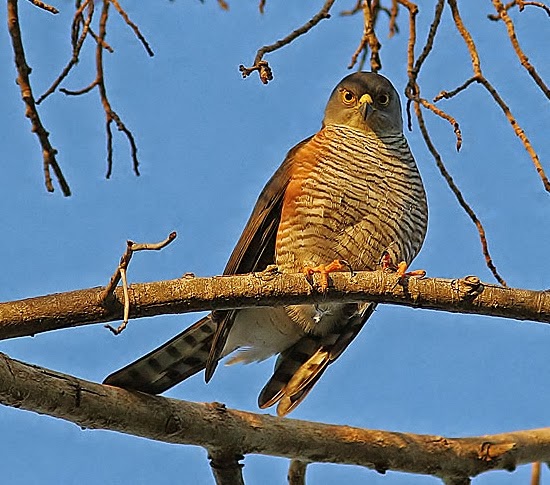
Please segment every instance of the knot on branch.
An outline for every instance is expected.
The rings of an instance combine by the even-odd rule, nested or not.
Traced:
[[[484,286],[480,280],[477,276],[470,275],[460,279],[455,279],[451,281],[451,286],[454,291],[459,299],[465,301],[471,301],[483,292]]]
[[[258,71],[260,79],[263,84],[268,84],[269,81],[273,80],[273,74],[271,68],[266,60],[261,60],[249,68],[241,64],[239,67],[239,71],[243,74],[242,75],[244,79],[254,72]]]

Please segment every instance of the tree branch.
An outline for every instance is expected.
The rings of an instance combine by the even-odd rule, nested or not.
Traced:
[[[394,273],[376,272],[358,272],[351,276],[347,273],[331,273],[331,286],[326,293],[320,293],[311,287],[302,274],[283,274],[268,272],[206,278],[185,277],[180,279],[130,285],[128,289],[130,301],[130,319],[158,315],[259,306],[277,306],[291,304],[337,301],[341,302],[368,301],[401,305],[459,313],[486,315],[550,323],[550,292],[508,288],[482,283],[474,276],[458,279],[427,278],[423,279],[412,278],[402,282]],[[0,339],[31,335],[47,331],[95,323],[103,323],[122,319],[124,301],[121,287],[116,289],[113,300],[102,301],[103,287],[97,287],[3,303],[0,303]]]
[[[83,428],[111,430],[164,442],[202,446],[210,450],[231,450],[232,455],[258,454],[290,458],[310,462],[328,462],[363,466],[382,472],[389,470],[438,476],[448,483],[467,483],[464,479],[494,469],[512,470],[520,464],[550,460],[550,428],[466,438],[455,438],[365,429],[295,420],[228,409],[220,403],[196,403],[148,395],[94,383],[46,369],[22,363],[0,354],[0,402],[5,405],[33,411],[70,421]],[[461,477],[462,481],[458,482],[455,477]]]
[[[12,43],[14,53],[16,69],[18,73],[17,82],[21,92],[21,96],[25,104],[25,115],[31,122],[31,131],[36,134],[42,148],[43,158],[43,168],[46,188],[49,193],[54,191],[53,183],[51,179],[50,168],[53,170],[64,196],[70,196],[71,192],[67,182],[56,159],[57,151],[51,144],[49,137],[49,132],[45,129],[38,112],[35,101],[30,82],[30,77],[31,69],[27,63],[24,50],[21,31],[19,23],[18,4],[17,0],[8,0],[7,4],[8,10],[8,28]],[[56,13],[47,5],[42,2],[32,2],[36,5],[53,13]]]

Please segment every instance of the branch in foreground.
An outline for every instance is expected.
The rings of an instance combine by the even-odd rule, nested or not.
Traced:
[[[128,289],[130,301],[130,319],[159,315],[260,306],[274,306],[333,301],[344,302],[372,301],[459,313],[485,315],[550,323],[550,292],[508,288],[482,283],[474,275],[461,279],[412,278],[402,283],[397,275],[381,271],[331,274],[331,286],[326,293],[321,294],[309,285],[302,274],[282,274],[274,272],[251,273],[247,275],[221,276],[206,278],[185,277],[181,279],[131,285]],[[101,299],[104,289],[100,287],[0,303],[0,339],[29,335],[57,329],[114,321],[122,319],[124,302],[122,288],[117,288],[109,305],[105,306]]]
[[[73,422],[82,428],[111,430],[164,442],[201,446],[208,449],[229,450],[234,454],[258,454],[290,458],[310,462],[326,462],[364,466],[382,473],[389,470],[437,476],[445,479],[447,483],[465,483],[463,479],[494,469],[514,470],[520,464],[550,460],[550,428],[466,438],[453,438],[365,429],[317,423],[232,410],[219,403],[204,404],[177,400],[128,391],[87,381],[46,369],[18,362],[0,353],[0,400],[2,404],[56,417]]]

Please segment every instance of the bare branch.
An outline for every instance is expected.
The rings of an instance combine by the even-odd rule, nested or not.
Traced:
[[[463,38],[470,54],[475,81],[483,85],[501,109],[512,126],[515,133],[520,139],[531,158],[537,172],[543,183],[545,190],[550,192],[550,182],[543,169],[537,154],[530,142],[524,131],[518,123],[508,106],[491,83],[486,79],[482,73],[480,59],[475,44],[471,35],[462,21],[456,0],[447,0],[450,7],[455,24],[458,31]]]
[[[527,57],[521,48],[515,32],[514,24],[511,18],[508,14],[508,12],[503,3],[499,0],[492,0],[495,8],[498,14],[505,24],[507,29],[508,36],[512,44],[514,50],[521,64],[526,70],[546,96],[550,100],[550,90],[539,75],[533,65],[529,61]]]
[[[126,275],[126,271],[134,252],[142,250],[161,250],[173,241],[177,236],[177,232],[172,232],[166,239],[158,243],[138,243],[128,240],[126,250],[121,258],[118,266],[101,296],[100,301],[107,306],[114,300],[114,291],[121,279],[123,283],[124,307],[124,315],[122,324],[116,329],[110,325],[105,325],[109,330],[116,335],[120,334],[127,326],[129,319],[129,314],[130,302],[128,290],[128,285]]]
[[[112,3],[119,14],[123,18],[127,25],[131,28],[138,39],[141,42],[149,56],[153,58],[154,54],[149,44],[139,29],[139,28],[135,23],[131,21],[128,15],[124,9],[119,4],[118,0],[108,0]]]
[[[107,160],[108,166],[106,178],[110,178],[112,172],[113,160],[112,137],[111,125],[113,120],[117,126],[117,129],[125,134],[130,145],[134,171],[137,176],[140,175],[138,167],[139,163],[137,156],[137,147],[133,135],[123,122],[119,116],[112,108],[107,95],[103,67],[103,45],[99,42],[96,48],[96,59],[97,85],[99,90],[101,102],[105,111],[106,119],[107,147]],[[112,0],[102,2],[103,6],[99,24],[99,30],[98,35],[99,39],[104,40],[106,35],[106,29],[109,12],[109,6]]]
[[[375,33],[374,26],[378,10],[375,14],[375,9],[374,2],[364,0],[362,6],[364,21],[363,34],[358,47],[352,56],[348,69],[351,69],[356,63],[359,55],[366,50],[367,44],[370,49],[371,54],[370,59],[371,72],[378,72],[382,67],[379,52],[381,48],[381,45]]]
[[[263,84],[267,84],[273,77],[271,69],[267,61],[263,60],[264,55],[279,49],[289,44],[298,37],[306,33],[310,30],[322,20],[330,18],[330,10],[336,0],[326,0],[321,10],[302,26],[295,30],[285,37],[273,44],[264,46],[259,49],[255,57],[253,66],[247,67],[240,65],[239,68],[244,78],[248,77],[253,71],[258,71]]]
[[[31,131],[36,134],[42,147],[43,157],[43,167],[46,189],[50,192],[54,191],[53,185],[50,173],[50,168],[53,169],[64,196],[70,196],[71,192],[67,182],[56,159],[57,151],[51,144],[49,140],[49,133],[43,125],[37,110],[31,86],[29,77],[31,70],[26,61],[19,22],[18,8],[18,4],[17,0],[8,0],[7,5],[8,9],[8,26],[15,57],[15,62],[18,74],[17,83],[21,91],[22,98],[26,106],[25,115],[31,122]],[[40,6],[44,6],[43,2],[38,2]]]
[[[29,0],[32,4],[36,6],[53,14],[58,14],[60,11],[56,8],[39,0]]]
[[[90,31],[90,25],[93,18],[94,8],[94,0],[85,0],[77,9],[74,16],[71,30],[73,34],[72,39],[73,49],[73,53],[71,58],[66,66],[48,89],[37,99],[37,104],[39,104],[55,91],[63,80],[68,76],[74,66],[78,63],[82,47]],[[83,94],[91,90],[97,84],[97,80],[90,85],[79,92],[66,90],[61,90],[66,94],[74,95]],[[84,21],[82,13],[87,6],[88,13]],[[81,23],[83,25],[82,32],[79,31]]]
[[[229,409],[218,403],[207,404],[182,401],[139,393],[97,384],[36,366],[27,365],[0,354],[0,402],[5,405],[49,415],[73,422],[84,429],[105,429],[165,442],[202,446],[210,450],[236,450],[230,453],[245,455],[251,453],[290,458],[310,462],[329,462],[362,466],[379,471],[391,470],[447,477],[472,477],[489,470],[499,469],[510,470],[524,463],[550,460],[550,428],[539,429],[467,438],[448,438],[437,436],[375,430],[325,424],[257,414]]]
[[[454,194],[459,204],[465,211],[476,227],[478,232],[487,267],[489,268],[495,278],[501,285],[506,286],[506,282],[500,275],[493,261],[489,251],[487,239],[484,227],[479,218],[467,202],[445,166],[442,158],[432,141],[428,131],[426,127],[421,108],[419,102],[414,102],[415,111],[421,132],[427,146],[434,159],[439,170]]]
[[[550,323],[550,292],[508,288],[482,283],[474,276],[458,279],[411,278],[401,285],[399,276],[381,271],[356,273],[352,276],[348,273],[331,273],[332,285],[324,295],[314,290],[301,274],[252,273],[247,275],[223,276],[208,278],[185,277],[181,279],[129,285],[130,319],[157,315],[261,306],[272,306],[337,301],[342,303],[364,301],[386,303],[459,313],[488,315],[514,319]],[[123,315],[123,297],[121,287],[115,291],[115,300],[107,309],[102,303],[104,288],[98,287],[4,303],[0,303],[0,339],[29,335],[57,329],[120,320]]]

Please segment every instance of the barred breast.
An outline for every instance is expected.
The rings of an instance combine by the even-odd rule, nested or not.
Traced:
[[[419,251],[426,233],[428,215],[425,191],[416,164],[403,134],[397,132],[382,137],[370,131],[366,133],[344,126],[332,125],[324,127],[302,150],[300,166],[296,168],[285,195],[281,220],[276,241],[276,262],[282,272],[299,272],[306,266],[315,266],[339,259],[347,260],[354,270],[376,270],[383,254],[386,250],[395,263],[403,261],[410,263]],[[324,333],[332,328],[333,323],[338,323],[340,305],[327,308],[334,318],[326,319],[328,330],[319,325],[319,308],[313,312],[305,306],[289,307],[289,314],[309,330],[315,329]]]

